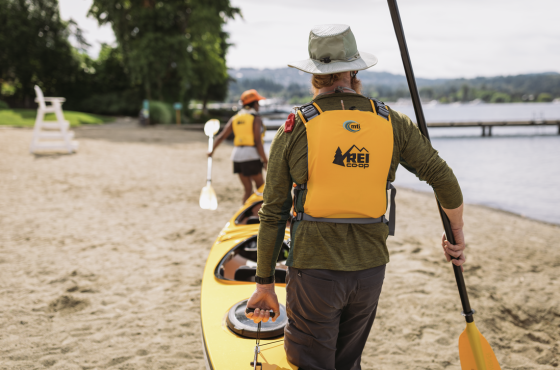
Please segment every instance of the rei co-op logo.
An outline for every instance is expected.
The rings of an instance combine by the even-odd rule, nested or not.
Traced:
[[[360,131],[360,124],[352,120],[348,120],[343,123],[343,127],[347,130],[354,133]]]
[[[346,167],[367,168],[369,167],[369,158],[370,156],[368,150],[364,147],[360,149],[354,144],[350,149],[348,149],[343,155],[340,147],[337,148],[334,159],[333,164],[334,164]]]

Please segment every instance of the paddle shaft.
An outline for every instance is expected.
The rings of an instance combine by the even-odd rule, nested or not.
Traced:
[[[413,104],[418,126],[423,135],[429,140],[430,139],[417,87],[408,50],[398,7],[396,0],[387,0],[389,7],[393,24],[398,42],[402,60]],[[470,305],[463,275],[460,267],[452,264],[465,318],[467,322],[473,322],[473,312]],[[445,213],[436,197],[437,203],[447,240],[452,244],[456,244],[449,219]]]
[[[210,185],[211,184],[212,172],[212,158],[210,155],[208,158],[207,183],[207,185]],[[208,151],[211,152],[212,152],[213,148],[213,136],[209,136],[209,142],[208,147],[209,147]]]

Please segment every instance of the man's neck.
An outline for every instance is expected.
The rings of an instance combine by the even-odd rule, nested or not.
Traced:
[[[317,95],[324,94],[333,93],[335,89],[340,88],[353,90],[349,81],[341,80],[335,82],[332,86],[320,88]]]

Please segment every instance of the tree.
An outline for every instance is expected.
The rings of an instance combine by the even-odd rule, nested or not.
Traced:
[[[100,24],[111,24],[116,36],[128,76],[133,84],[141,84],[148,99],[156,98],[160,100],[180,101],[207,96],[211,87],[227,82],[227,71],[225,63],[225,53],[228,45],[226,41],[227,34],[221,30],[225,22],[240,13],[239,9],[232,7],[229,0],[168,0],[164,1],[148,0],[137,1],[123,0],[94,0],[89,14],[94,16]]]
[[[60,19],[57,0],[0,0],[0,79],[2,83],[10,84],[15,87],[13,98],[20,105],[31,107],[35,93],[33,89],[36,84],[42,88],[45,95],[56,95],[72,84],[84,77],[89,71],[84,69],[74,49],[67,39],[72,32],[77,32],[77,39],[80,40],[81,32],[74,22],[65,22]]]

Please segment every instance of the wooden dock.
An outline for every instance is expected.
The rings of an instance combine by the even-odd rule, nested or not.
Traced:
[[[482,131],[482,136],[492,136],[492,128],[496,126],[501,127],[507,126],[512,127],[531,126],[535,127],[540,126],[558,126],[558,135],[560,135],[560,120],[532,120],[530,121],[503,121],[481,122],[447,122],[427,123],[428,127],[481,127]],[[266,122],[267,129],[277,129],[284,123],[280,116],[271,116],[273,117],[262,115],[266,118],[273,119],[275,120],[271,122]],[[204,124],[190,124],[182,125],[184,129],[203,130]],[[225,127],[225,123],[221,123],[221,128]]]
[[[558,135],[560,135],[560,120],[533,120],[529,121],[505,121],[483,122],[449,122],[431,123],[427,123],[428,127],[482,127],[482,136],[492,136],[492,127],[499,126],[501,127],[506,126],[512,127],[513,126],[517,127],[526,126],[558,126]]]

